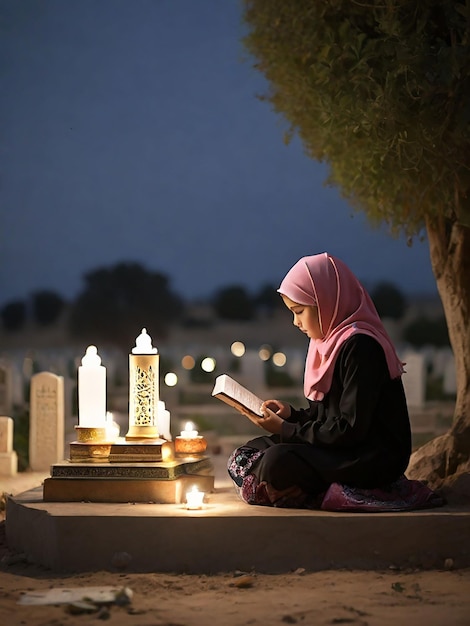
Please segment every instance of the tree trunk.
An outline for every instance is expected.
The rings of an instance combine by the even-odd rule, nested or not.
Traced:
[[[407,475],[413,478],[425,479],[435,488],[444,484],[446,478],[463,471],[468,471],[470,455],[470,228],[453,221],[443,219],[437,222],[428,221],[427,226],[431,262],[444,310],[456,367],[457,394],[453,422],[449,433],[430,442],[413,454]]]

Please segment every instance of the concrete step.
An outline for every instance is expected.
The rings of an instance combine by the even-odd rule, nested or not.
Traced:
[[[462,568],[470,566],[470,506],[447,506],[437,509],[396,513],[338,513],[250,506],[239,500],[226,473],[226,453],[213,457],[215,472],[215,490],[206,496],[202,510],[189,510],[182,504],[59,502],[44,502],[41,484],[7,499],[6,530],[8,546],[15,552],[24,554],[27,560],[57,572],[114,571],[193,573],[212,574],[237,570],[274,574],[293,571],[301,567],[311,571],[342,568],[361,569],[411,568]]]

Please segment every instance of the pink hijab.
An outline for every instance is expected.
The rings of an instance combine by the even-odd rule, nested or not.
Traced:
[[[304,380],[304,392],[306,397],[312,400],[321,400],[329,390],[331,385],[335,361],[342,344],[353,334],[360,333],[374,337],[383,348],[391,378],[398,378],[403,372],[403,366],[381,321],[370,297],[356,277],[342,261],[326,253],[302,257],[286,275],[277,291],[298,304],[318,306],[320,327],[323,334],[323,339],[310,339],[305,367]]]

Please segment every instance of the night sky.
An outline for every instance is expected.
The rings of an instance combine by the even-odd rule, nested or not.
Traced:
[[[327,167],[306,157],[298,139],[288,146],[283,144],[284,121],[255,96],[267,89],[262,75],[255,71],[242,46],[241,2],[237,0],[0,0],[0,177],[0,305],[46,288],[72,300],[84,286],[84,273],[128,260],[168,276],[171,288],[186,299],[208,298],[219,288],[239,284],[253,291],[268,283],[277,287],[286,272],[301,256],[327,251],[342,258],[369,287],[386,279],[407,293],[436,293],[426,242],[408,247],[404,239],[394,240],[384,231],[373,231],[362,214],[355,214],[336,189],[325,186]]]

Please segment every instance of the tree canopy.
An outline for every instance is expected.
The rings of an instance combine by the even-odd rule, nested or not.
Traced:
[[[376,308],[380,316],[398,320],[402,318],[405,313],[407,306],[406,298],[400,290],[394,285],[385,281],[379,283],[372,289],[370,294]]]
[[[165,337],[169,324],[182,314],[183,306],[181,299],[170,290],[167,277],[157,272],[148,271],[138,263],[122,262],[110,268],[99,269],[88,273],[85,277],[86,286],[73,305],[70,317],[70,330],[72,335],[91,343],[106,343],[120,347],[128,352],[135,344],[135,339],[145,327],[155,342]]]
[[[365,210],[372,222],[386,222],[393,232],[403,232],[409,236],[418,235],[426,219],[444,215],[470,225],[468,194],[470,187],[468,152],[470,133],[470,88],[469,27],[470,5],[465,2],[426,0],[385,0],[369,2],[336,0],[245,0],[244,20],[249,28],[244,44],[269,82],[267,93],[262,95],[288,122],[288,137],[298,133],[308,154],[316,160],[326,161],[330,167],[329,182],[340,187],[342,193],[354,207]]]
[[[32,293],[32,310],[34,320],[41,326],[49,326],[55,323],[61,315],[65,305],[65,300],[58,294],[49,290],[42,290]]]

